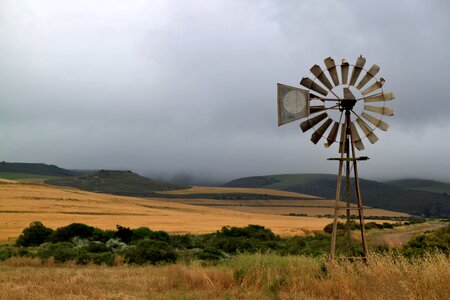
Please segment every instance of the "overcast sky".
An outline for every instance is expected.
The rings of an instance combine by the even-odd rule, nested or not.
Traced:
[[[337,155],[337,146],[328,149],[310,142],[310,134],[300,133],[298,122],[277,128],[276,82],[297,86],[302,76],[310,76],[309,69],[314,64],[323,64],[323,59],[331,55],[337,62],[346,57],[352,64],[361,53],[366,57],[368,66],[375,63],[381,66],[380,75],[386,79],[385,90],[396,92],[396,99],[389,104],[396,109],[396,116],[387,119],[391,127],[387,133],[376,132],[380,139],[375,145],[368,144],[362,154],[372,157],[360,167],[361,176],[370,179],[387,179],[405,177],[435,178],[450,181],[450,1],[211,1],[114,1],[80,1],[0,0],[0,160],[23,162],[44,162],[68,168],[89,169],[130,169],[142,174],[160,177],[185,176],[221,181],[244,176],[284,173],[336,173],[338,165],[325,159]]]

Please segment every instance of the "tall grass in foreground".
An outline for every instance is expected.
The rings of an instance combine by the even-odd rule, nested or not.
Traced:
[[[0,299],[86,299],[105,298],[112,299],[135,298],[158,299],[342,299],[447,299],[450,294],[450,258],[442,254],[429,254],[421,258],[409,259],[392,255],[373,255],[367,264],[360,262],[328,262],[323,258],[314,258],[299,256],[256,255],[239,255],[217,265],[202,265],[198,263],[155,266],[129,266],[125,265],[110,267],[90,265],[80,266],[70,263],[55,265],[50,261],[43,263],[37,259],[25,258],[12,258],[0,264]]]

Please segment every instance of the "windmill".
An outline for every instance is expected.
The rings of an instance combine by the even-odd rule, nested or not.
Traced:
[[[336,255],[336,245],[338,225],[338,220],[343,210],[346,212],[346,241],[350,243],[350,231],[351,211],[357,211],[360,228],[363,252],[363,257],[367,257],[368,249],[364,226],[364,216],[358,172],[358,161],[368,160],[368,156],[357,156],[356,150],[362,151],[366,148],[362,140],[366,138],[372,145],[379,140],[374,131],[378,128],[386,132],[389,126],[384,120],[385,116],[394,116],[394,109],[385,106],[386,102],[395,99],[394,93],[383,91],[384,79],[376,77],[380,70],[379,66],[375,64],[365,70],[366,59],[360,55],[353,66],[343,59],[339,67],[331,57],[324,59],[325,71],[318,65],[314,65],[310,70],[314,79],[307,77],[302,78],[300,84],[307,90],[278,83],[278,127],[300,119],[307,118],[299,124],[303,133],[312,129],[311,141],[316,145],[323,137],[325,141],[324,145],[326,149],[336,142],[340,156],[336,158],[328,158],[339,162],[336,190],[330,257],[334,259]],[[341,202],[341,191],[343,172],[345,168],[345,207]],[[351,175],[353,175],[353,190],[355,203],[351,203],[352,193]],[[358,81],[361,74],[362,78]]]

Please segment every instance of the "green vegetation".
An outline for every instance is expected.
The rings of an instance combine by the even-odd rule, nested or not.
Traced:
[[[386,182],[387,184],[395,186],[401,188],[415,190],[426,191],[436,193],[446,194],[449,195],[450,193],[450,184],[438,181],[433,180],[417,179],[404,179],[400,180],[395,180]]]
[[[44,181],[50,179],[56,178],[58,177],[52,176],[38,175],[34,174],[18,173],[4,172],[0,172],[0,178],[5,179],[14,180],[24,182],[35,182]]]
[[[74,187],[82,190],[120,195],[143,197],[155,195],[155,191],[160,191],[186,188],[180,186],[147,178],[139,175],[130,171],[112,171],[102,170],[97,172],[73,177],[52,179],[45,181],[48,184],[60,186]]]
[[[78,172],[61,168],[54,165],[50,165],[41,163],[12,163],[2,161],[4,162],[0,162],[0,171],[3,176],[6,173],[21,174],[19,175],[11,175],[12,177],[17,176],[21,177],[26,174],[30,175],[41,175],[53,177],[66,176],[75,176],[81,174]],[[16,179],[14,178],[7,178],[10,179]],[[5,176],[1,178],[6,178]]]
[[[364,200],[364,204],[372,207],[403,212],[419,216],[446,218],[450,218],[450,197],[448,193],[426,191],[417,189],[413,190],[389,184],[373,181],[360,179],[362,195]],[[225,184],[224,186],[231,187],[243,187],[264,188],[284,190],[312,195],[330,199],[335,198],[336,180],[336,175],[318,174],[287,174],[283,175],[275,175],[248,177],[234,180]]]
[[[411,239],[408,243],[403,246],[402,250],[404,255],[411,257],[412,256],[423,256],[426,252],[439,251],[445,253],[450,253],[450,224],[444,227],[432,232],[427,232],[423,234],[418,235]]]
[[[85,224],[75,223],[53,230],[44,226],[41,222],[35,221],[26,228],[17,240],[15,245],[0,245],[0,261],[13,257],[37,257],[43,260],[53,259],[57,262],[75,261],[79,264],[85,264],[89,263],[113,265],[116,260],[120,259],[129,264],[150,264],[173,263],[179,261],[189,262],[194,260],[207,261],[220,261],[239,254],[269,253],[280,255],[302,255],[316,257],[320,257],[328,254],[330,247],[330,224],[325,227],[324,232],[319,232],[309,236],[279,237],[270,230],[262,226],[256,225],[251,225],[244,227],[225,227],[214,233],[199,235],[170,235],[163,231],[154,231],[145,227],[132,229],[118,225],[116,230],[102,230]],[[436,231],[417,236],[400,249],[396,249],[398,255],[415,256],[424,255],[428,252],[437,250],[450,255],[450,224],[445,227]],[[344,232],[345,225],[339,223],[338,239],[337,244],[344,245],[347,241]],[[391,224],[387,223],[383,224],[369,223],[367,229],[377,229],[390,228]],[[352,243],[352,255],[357,256],[363,253],[358,243]],[[338,246],[337,251],[341,254],[347,254],[346,250]],[[386,251],[386,247],[378,247],[372,251]],[[358,227],[355,222],[350,228],[355,231]]]

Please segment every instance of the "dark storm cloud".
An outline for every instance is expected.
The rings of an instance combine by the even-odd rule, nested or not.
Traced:
[[[335,165],[325,160],[337,149],[327,150],[309,143],[309,135],[299,134],[298,123],[276,128],[275,82],[296,85],[314,63],[321,63],[325,57],[346,58],[353,61],[361,54],[368,58],[367,64],[379,63],[388,90],[396,91],[397,99],[391,103],[397,112],[388,134],[380,133],[380,141],[364,153],[374,158],[361,170],[364,177],[381,178],[404,176],[444,178],[450,180],[448,152],[450,147],[445,137],[450,135],[449,69],[450,29],[448,1],[378,1],[367,4],[359,1],[16,1],[0,1],[0,120],[3,145],[0,149],[2,160],[49,162],[72,168],[128,168],[150,175],[188,177],[207,177],[213,180],[231,179],[238,176],[290,172],[335,172]]]

